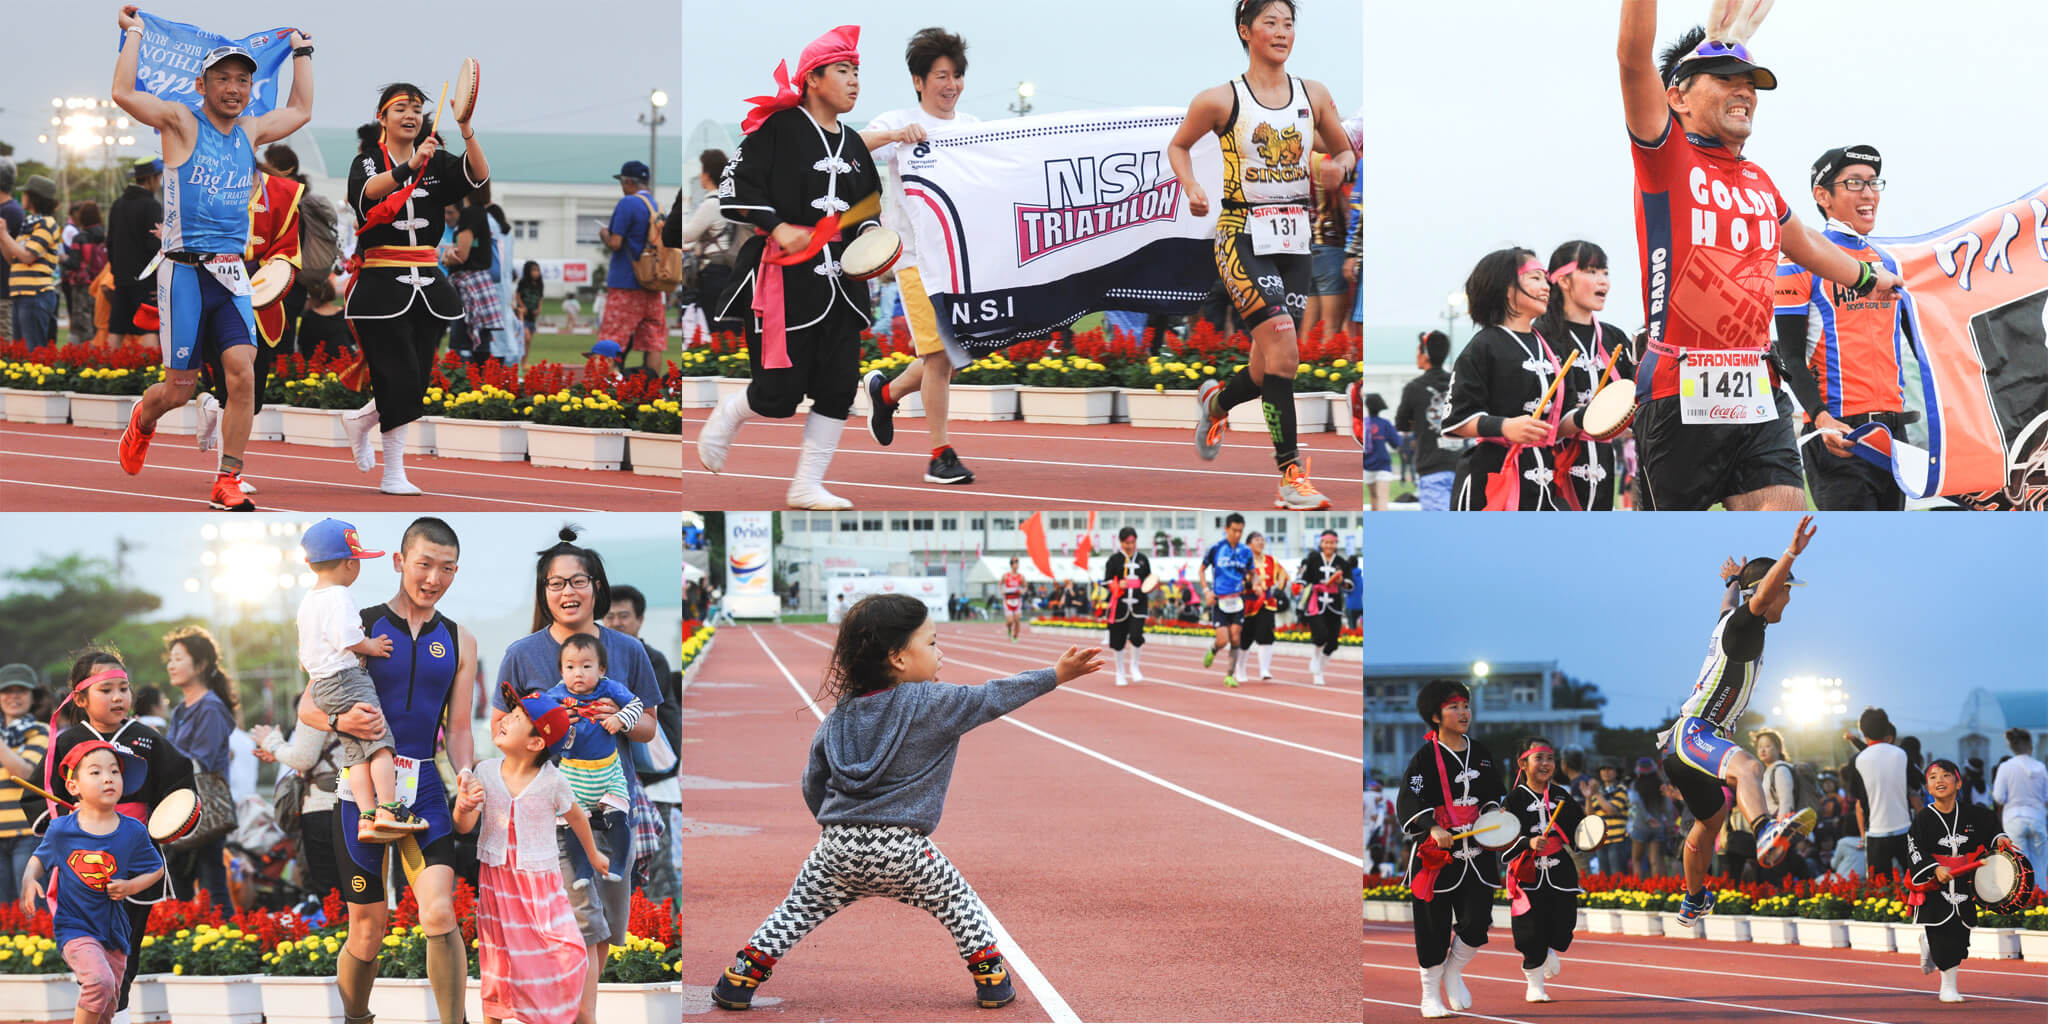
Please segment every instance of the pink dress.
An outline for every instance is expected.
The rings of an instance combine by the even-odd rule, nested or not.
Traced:
[[[494,1019],[515,1018],[523,1024],[573,1024],[580,1007],[588,953],[563,887],[552,819],[573,803],[566,780],[549,764],[516,800],[510,796],[498,771],[502,758],[479,763],[475,772],[486,793],[479,839],[480,881],[477,903],[483,1014]]]

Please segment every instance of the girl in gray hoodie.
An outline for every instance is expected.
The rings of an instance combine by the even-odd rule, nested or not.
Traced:
[[[835,704],[816,732],[802,784],[805,799],[823,833],[782,903],[768,916],[713,988],[714,1003],[728,1010],[745,1010],[779,958],[832,914],[865,897],[890,898],[931,912],[951,932],[975,982],[977,1005],[995,1009],[1015,997],[985,906],[968,883],[929,839],[942,814],[959,740],[968,730],[1001,717],[1060,684],[1101,669],[1100,648],[1069,648],[1053,666],[973,686],[935,682],[942,662],[934,624],[921,601],[903,595],[874,595],[857,602],[844,616],[820,700]]]

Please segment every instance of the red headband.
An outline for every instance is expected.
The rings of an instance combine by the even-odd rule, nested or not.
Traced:
[[[1544,271],[1541,263],[1533,258],[1529,258],[1518,270],[1518,275],[1534,270],[1540,272]]]
[[[1545,752],[1555,754],[1554,748],[1546,745],[1537,745],[1529,748],[1518,756],[1518,761],[1526,760],[1530,755]]]
[[[127,680],[129,677],[124,668],[117,667],[102,670],[89,676],[72,685],[71,691],[74,696],[78,693],[101,681],[109,679],[116,679]]]
[[[859,62],[858,50],[859,26],[840,26],[811,42],[801,53],[794,78],[789,74],[787,61],[780,62],[774,73],[777,89],[775,94],[751,97],[744,101],[752,106],[741,125],[743,135],[752,134],[771,114],[800,105],[803,79],[812,71],[840,61]]]
[[[1575,272],[1578,268],[1578,261],[1572,261],[1560,267],[1549,274],[1549,280],[1553,283],[1560,281],[1563,277]]]

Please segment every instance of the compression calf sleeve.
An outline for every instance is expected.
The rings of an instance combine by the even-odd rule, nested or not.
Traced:
[[[358,958],[344,946],[338,954],[336,984],[343,1005],[345,1020],[353,1024],[369,1019],[369,1001],[371,988],[378,969],[376,961],[365,961]]]
[[[1220,414],[1235,406],[1258,398],[1261,394],[1260,385],[1251,378],[1248,369],[1242,367],[1230,377],[1213,401],[1215,413]]]
[[[1298,443],[1293,376],[1281,377],[1268,372],[1261,386],[1262,409],[1270,436],[1274,444],[1276,464],[1282,471],[1298,462]]]
[[[464,1024],[467,977],[467,959],[459,928],[439,935],[426,936],[426,968],[443,1024]]]

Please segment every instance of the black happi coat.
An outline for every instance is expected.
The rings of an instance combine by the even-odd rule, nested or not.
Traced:
[[[768,232],[784,222],[808,228],[817,224],[828,210],[839,213],[882,188],[878,172],[858,132],[842,118],[837,134],[826,132],[808,112],[799,107],[777,111],[742,141],[725,168],[718,194],[723,217]],[[872,322],[867,284],[844,277],[838,266],[847,241],[880,222],[878,213],[860,222],[841,225],[840,237],[807,262],[782,268],[786,329],[792,332],[821,323],[835,302],[844,303],[858,315],[863,326]],[[754,300],[753,289],[767,238],[758,232],[744,242],[738,254],[734,280],[716,304],[718,318],[745,315]]]
[[[1975,927],[1978,904],[1971,871],[1952,877],[1945,883],[1935,883],[1936,857],[1972,856],[1979,850],[1990,851],[1995,841],[2004,835],[1998,816],[1987,807],[1962,804],[1959,799],[1954,812],[1944,815],[1930,802],[1914,816],[1908,834],[1907,854],[1911,881],[1916,884],[1937,884],[1935,890],[1925,893],[1925,901],[1915,910],[1915,924],[1940,925],[1959,917],[1965,926]]]
[[[1562,402],[1568,411],[1582,410],[1597,392],[1609,359],[1619,359],[1613,379],[1624,382],[1632,380],[1635,370],[1628,354],[1628,337],[1616,326],[1596,322],[1587,325],[1569,324],[1564,337],[1544,337],[1554,345],[1560,358],[1575,350],[1579,353],[1554,401]],[[1615,497],[1614,480],[1618,473],[1623,435],[1602,443],[1583,436],[1564,443],[1582,445],[1581,454],[1563,476],[1577,496],[1581,509],[1598,511],[1613,510]],[[1599,331],[1597,350],[1594,337],[1595,330]]]
[[[445,229],[444,212],[484,183],[470,181],[466,158],[438,149],[421,172],[421,179],[393,221],[368,228],[357,237],[358,254],[366,257],[369,249],[385,246],[438,246]],[[440,320],[456,320],[464,315],[460,297],[443,266],[362,267],[346,300],[345,313],[350,320],[391,319],[404,314],[418,302]],[[351,163],[347,186],[348,200],[359,222],[382,200],[370,200],[364,193],[369,179],[392,168],[388,154],[382,148],[359,154]]]
[[[1354,566],[1351,559],[1341,553],[1326,560],[1320,550],[1309,551],[1302,561],[1294,578],[1309,587],[1335,583],[1339,589],[1324,601],[1315,614],[1324,615],[1342,615],[1344,608],[1343,594],[1352,584],[1351,579]],[[1305,594],[1300,606],[1304,615],[1308,614],[1308,598]]]
[[[1575,796],[1565,787],[1554,782],[1548,784],[1549,813],[1555,824],[1553,831],[1564,847],[1553,853],[1535,855],[1537,875],[1535,882],[1522,886],[1526,890],[1548,889],[1565,892],[1581,892],[1576,865],[1571,855],[1575,830],[1586,815]],[[1504,863],[1509,863],[1532,847],[1543,836],[1546,824],[1542,804],[1537,793],[1521,782],[1509,793],[1504,806],[1522,822],[1522,833],[1512,845],[1500,852]]]
[[[1456,359],[1451,376],[1450,409],[1442,425],[1445,433],[1485,414],[1508,418],[1533,414],[1556,374],[1556,367],[1565,354],[1556,341],[1533,332],[1513,332],[1501,327],[1486,327],[1472,337]],[[1519,510],[1567,510],[1555,473],[1557,448],[1536,445],[1521,448],[1514,467],[1504,467],[1509,447],[1499,438],[1476,438],[1462,454],[1454,487],[1453,509],[1476,510],[1485,508],[1487,486],[1495,474],[1514,471],[1520,479]]]
[[[1501,806],[1505,797],[1501,765],[1483,744],[1468,737],[1466,750],[1462,754],[1443,747],[1440,741],[1428,741],[1411,759],[1397,802],[1397,814],[1404,834],[1418,845],[1411,849],[1406,877],[1412,880],[1420,865],[1418,852],[1421,843],[1431,842],[1430,829],[1437,824],[1437,809],[1443,805],[1444,781],[1437,771],[1437,755],[1440,750],[1445,770],[1453,776],[1447,781],[1453,802],[1482,812]],[[1479,845],[1474,837],[1459,839],[1450,850],[1453,860],[1438,873],[1434,892],[1454,890],[1468,873],[1476,873],[1485,885],[1498,889],[1502,883],[1499,855]]]
[[[1129,577],[1116,606],[1110,610],[1110,622],[1121,621],[1127,618],[1146,619],[1149,615],[1149,597],[1141,588],[1144,580],[1152,575],[1149,557],[1141,551],[1133,554],[1127,562],[1121,550],[1112,553],[1106,561],[1104,583],[1114,581],[1121,577]]]

